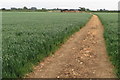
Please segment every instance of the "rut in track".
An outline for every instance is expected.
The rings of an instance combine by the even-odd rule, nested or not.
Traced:
[[[63,44],[59,50],[55,52],[55,54],[47,58],[37,66],[34,68],[34,72],[31,73],[26,76],[29,78],[113,78],[115,77],[113,71],[113,67],[109,61],[109,57],[107,55],[105,44],[104,40],[103,35],[104,30],[102,25],[99,19],[96,15],[93,15],[89,22],[87,23],[85,27],[84,27],[78,32],[77,32],[68,39],[65,44]]]

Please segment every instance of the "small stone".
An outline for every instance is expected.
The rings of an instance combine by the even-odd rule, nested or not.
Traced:
[[[91,55],[90,58],[92,57]]]
[[[84,54],[84,56],[88,57],[90,55],[88,54]]]
[[[80,62],[80,60],[77,61]]]
[[[83,64],[83,62],[80,62],[80,64]]]
[[[58,75],[57,78],[60,78]]]
[[[71,70],[74,71],[74,69]]]
[[[83,59],[83,57],[80,58]]]
[[[74,50],[76,48],[71,48]]]
[[[85,51],[86,53],[90,53],[90,51]]]
[[[95,74],[95,72],[92,73]]]

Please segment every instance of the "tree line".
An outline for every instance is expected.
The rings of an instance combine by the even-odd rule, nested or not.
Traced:
[[[38,9],[35,7],[27,8],[25,5],[23,8],[19,8],[11,7],[10,9],[2,8],[0,10],[5,11],[44,11],[42,12],[49,11],[55,11],[60,10],[58,11],[63,10],[71,10],[76,11],[74,10],[83,11],[96,12],[120,12],[117,10],[109,10],[103,9],[91,10],[87,8],[83,7],[79,7],[79,9],[61,9],[57,8],[51,9],[41,8],[43,9]]]

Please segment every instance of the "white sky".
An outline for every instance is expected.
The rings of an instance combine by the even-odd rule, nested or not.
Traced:
[[[118,1],[120,1],[120,0],[0,0],[0,8],[6,8],[10,9],[8,8],[13,7],[20,8],[18,7],[23,8],[25,6],[29,8],[31,7],[44,8],[74,8],[85,7],[93,10],[100,9],[105,9],[103,8],[110,10],[118,10]]]

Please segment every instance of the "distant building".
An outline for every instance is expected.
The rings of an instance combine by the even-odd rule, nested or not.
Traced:
[[[13,7],[12,6],[11,10],[17,10],[17,8]]]
[[[18,10],[22,10],[22,8],[18,8]]]
[[[62,9],[61,12],[82,12],[78,9]]]
[[[37,10],[37,8],[35,7],[31,7],[31,10]]]

